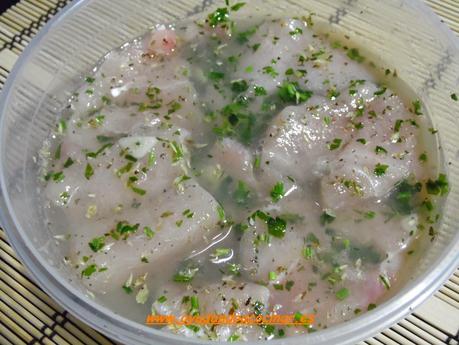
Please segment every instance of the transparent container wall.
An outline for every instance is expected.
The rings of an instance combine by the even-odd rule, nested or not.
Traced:
[[[37,154],[49,133],[71,93],[81,81],[81,77],[90,71],[96,61],[109,50],[142,33],[153,24],[186,18],[224,3],[210,0],[187,0],[165,1],[143,0],[91,0],[82,2],[72,11],[72,15],[65,15],[50,28],[47,34],[40,42],[33,42],[36,46],[24,67],[16,76],[4,114],[1,136],[2,160],[5,188],[2,192],[9,200],[9,209],[20,235],[25,239],[29,247],[41,249],[37,258],[61,271],[65,270],[62,264],[65,248],[62,244],[56,244],[44,218],[42,198],[37,177],[38,171]],[[396,68],[399,77],[422,99],[432,119],[433,125],[439,132],[445,160],[448,164],[451,192],[447,201],[438,238],[429,248],[416,272],[417,276],[422,275],[444,252],[449,244],[458,254],[457,227],[459,223],[459,126],[459,102],[451,101],[450,94],[459,91],[459,49],[454,37],[426,7],[418,1],[386,0],[332,0],[258,1],[249,0],[247,5],[260,12],[276,16],[289,15],[306,16],[313,12],[318,20],[329,24],[338,32],[346,32],[351,38],[350,43],[367,50],[376,64],[392,69]]]

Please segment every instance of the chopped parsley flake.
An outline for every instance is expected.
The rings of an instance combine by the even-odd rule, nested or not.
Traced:
[[[100,143],[105,143],[109,142],[113,140],[113,138],[109,136],[99,135],[97,135],[96,138]]]
[[[268,233],[273,236],[277,238],[283,238],[285,234],[286,230],[286,226],[287,224],[285,220],[281,218],[278,217],[274,218],[270,217],[267,222],[268,228]]]
[[[331,100],[335,100],[340,96],[340,92],[338,91],[337,91],[335,87],[328,89],[327,93],[327,97]]]
[[[261,45],[260,43],[257,43],[253,45],[252,48],[255,53],[259,48]]]
[[[217,205],[217,213],[221,222],[225,222],[226,218],[226,215],[224,210],[222,206],[221,205]]]
[[[294,74],[294,72],[293,68],[289,68],[285,71],[285,75],[289,76]]]
[[[238,181],[237,187],[234,193],[233,192],[233,197],[236,203],[240,205],[245,205],[249,201],[251,192],[246,183],[242,181]]]
[[[365,103],[364,99],[360,97],[360,98],[357,99],[356,104],[356,109],[355,113],[357,117],[359,117],[363,116],[365,109]]]
[[[294,321],[299,322],[301,321],[302,315],[300,312],[296,312],[294,315]]]
[[[258,155],[257,155],[254,160],[253,166],[257,169],[260,168],[261,160],[260,156]]]
[[[368,305],[367,308],[368,311],[375,309],[377,306],[376,304],[372,303]]]
[[[421,153],[419,157],[419,161],[423,162],[427,162],[428,159],[427,154],[426,152],[422,153]]]
[[[289,32],[289,33],[291,36],[295,36],[301,34],[303,34],[303,30],[300,28],[295,28],[295,29]]]
[[[342,141],[342,139],[336,138],[334,139],[333,140],[333,141],[328,144],[329,151],[330,150],[334,150],[338,149],[341,145]]]
[[[347,55],[350,59],[355,61],[359,63],[361,63],[365,61],[365,57],[362,56],[357,48],[352,48],[348,50]]]
[[[186,175],[182,175],[175,178],[173,183],[177,188],[179,191],[183,191],[184,190],[184,186],[182,186],[183,183],[191,179],[192,178]]]
[[[61,156],[61,148],[62,144],[59,144],[56,149],[54,156],[55,161],[56,160],[59,160]]]
[[[234,4],[236,5],[231,6],[231,11],[237,11],[241,8],[247,3],[243,2],[240,2],[238,3]]]
[[[363,215],[365,219],[373,219],[376,215],[377,214],[373,211],[368,211],[363,214]]]
[[[128,162],[127,164],[116,171],[117,176],[120,177],[124,174],[129,172],[132,168],[133,167],[133,163],[132,162]]]
[[[147,257],[143,255],[141,257],[141,262],[145,263],[149,263],[149,261]]]
[[[66,191],[62,192],[59,196],[60,200],[61,199],[64,204],[68,204],[67,203],[70,197],[70,194],[67,192]]]
[[[123,284],[122,288],[127,294],[131,294],[133,291],[132,287],[124,285]]]
[[[312,16],[316,15],[314,14],[316,13],[311,13],[307,16],[309,17],[302,17],[302,18],[308,27],[313,27],[314,25],[314,21],[313,23]]]
[[[97,252],[102,249],[105,245],[105,236],[100,236],[102,237],[97,237],[91,240],[88,244],[92,251]]]
[[[376,146],[375,150],[376,154],[380,154],[382,153],[387,154],[387,150],[380,146]]]
[[[164,212],[159,216],[162,218],[166,218],[171,216],[175,213],[171,211],[166,211]]]
[[[387,88],[387,87],[382,86],[381,88],[374,92],[375,97],[376,96],[380,96],[384,94],[386,92]]]
[[[351,190],[354,195],[362,196],[363,194],[362,186],[356,181],[354,180],[348,180],[346,179],[342,181],[343,185],[348,189]]]
[[[304,258],[308,260],[313,258],[314,254],[314,249],[312,247],[308,246],[303,248],[303,252],[302,253]]]
[[[68,157],[63,166],[65,167],[63,168],[67,168],[71,166],[71,164],[72,166],[74,162],[71,157]]]
[[[254,27],[242,32],[238,33],[236,37],[236,40],[241,44],[247,43],[250,39],[250,37],[254,35],[256,33],[257,29],[258,28]]]
[[[211,27],[215,27],[220,24],[227,23],[229,19],[229,12],[228,8],[218,8],[216,11],[208,15],[207,21]]]
[[[167,301],[167,297],[163,295],[161,296],[158,298],[157,297],[157,302],[160,303],[165,303],[163,302]]]
[[[143,230],[144,230],[144,233],[148,239],[150,239],[154,237],[155,233],[150,227],[146,226],[145,226]]]
[[[149,152],[147,160],[147,167],[149,168],[153,166],[156,160],[156,155],[154,151],[153,150]]]
[[[389,166],[384,164],[377,163],[374,169],[374,174],[377,176],[383,176],[386,172]]]
[[[191,296],[190,299],[190,309],[189,314],[194,315],[199,315],[199,301],[197,296]]]
[[[170,107],[168,111],[168,113],[169,115],[176,112],[177,111],[181,109],[182,105],[179,103],[175,101],[173,101],[170,105]]]
[[[52,178],[53,181],[57,183],[62,182],[64,180],[65,176],[63,172],[62,171],[60,172],[52,173],[51,171],[50,176],[51,177],[46,176],[45,179],[45,180],[49,180],[49,178]]]
[[[193,325],[185,325],[185,327],[191,330],[195,333],[199,332],[200,328],[199,326]]]
[[[83,270],[82,269],[81,276],[84,277],[89,277],[98,270],[96,264],[92,264],[88,266]]]
[[[280,74],[271,66],[266,66],[262,68],[263,74],[267,74],[274,78],[278,76]]]
[[[294,281],[290,280],[286,282],[285,287],[287,291],[290,291],[294,284]]]
[[[211,257],[217,259],[227,257],[232,253],[232,249],[228,248],[216,248],[214,252],[215,253],[210,254]]]
[[[228,337],[227,341],[230,342],[235,342],[239,340],[240,338],[241,337],[237,334],[232,334],[232,335]]]
[[[107,96],[103,95],[101,98],[102,102],[107,105],[109,105],[111,102],[110,98]]]
[[[355,96],[358,92],[356,88],[359,85],[363,85],[365,82],[365,80],[351,80],[349,87],[349,93],[351,96]]]
[[[129,154],[126,154],[124,158],[128,160],[129,161],[133,162],[137,162],[137,159],[133,156]]]
[[[130,225],[127,221],[119,221],[116,226],[115,233],[119,235],[127,235],[133,233],[134,233],[138,230],[139,224]]]
[[[332,211],[328,209],[324,210],[320,217],[320,221],[322,225],[329,224],[333,222],[336,218],[336,216],[333,211]]]
[[[174,163],[179,161],[183,158],[184,154],[184,152],[181,144],[177,143],[176,141],[172,141],[170,144],[170,146],[172,150],[173,153],[172,160]]]
[[[233,92],[240,93],[244,92],[249,88],[249,84],[244,80],[237,80],[231,82],[231,88]]]
[[[57,129],[58,133],[61,134],[65,133],[67,128],[67,124],[65,120],[63,119],[62,119],[58,122]]]
[[[87,152],[86,155],[87,158],[97,158],[97,156],[104,152],[107,148],[109,148],[114,144],[108,143],[104,145],[96,151],[94,152]]]
[[[281,100],[285,102],[293,102],[297,104],[305,102],[311,98],[313,93],[311,91],[303,90],[300,88],[297,82],[285,82],[279,87],[278,95]]]
[[[357,130],[364,128],[364,126],[362,122],[356,122],[358,123],[353,123],[355,129],[359,129]]]
[[[445,174],[439,174],[439,176],[437,180],[435,180],[429,179],[425,184],[428,194],[435,195],[443,196],[449,193],[449,184],[447,178]]]
[[[228,264],[227,268],[228,272],[234,275],[239,276],[240,274],[241,265],[240,264],[230,263],[232,264]]]
[[[457,102],[459,99],[456,93],[452,93],[451,95],[451,99]]]
[[[368,114],[369,118],[376,118],[377,116],[376,112],[374,110],[370,110],[369,112],[368,110]]]
[[[184,216],[188,218],[192,218],[194,216],[194,212],[193,212],[189,209],[187,209],[183,211],[182,214]]]
[[[92,165],[89,163],[87,163],[85,170],[84,175],[88,181],[94,174],[94,171]]]
[[[337,299],[341,301],[346,299],[350,294],[349,290],[346,288],[342,288],[336,292],[336,295]]]
[[[277,275],[276,272],[272,271],[271,270],[268,274],[268,279],[271,281],[273,281],[277,279]]]
[[[283,182],[277,182],[272,189],[270,193],[270,195],[272,199],[273,202],[276,202],[283,198],[285,194],[284,186]]]
[[[103,115],[99,115],[89,120],[88,123],[92,128],[96,128],[102,126],[105,120],[105,116]]]
[[[420,100],[416,100],[412,102],[413,107],[413,111],[416,115],[420,115],[424,114],[422,112],[422,108]]]
[[[386,289],[389,290],[391,287],[390,281],[388,277],[384,275],[379,275],[379,279]]]
[[[210,71],[208,75],[209,79],[213,81],[217,81],[222,80],[225,76],[226,75],[222,72],[214,71]]]
[[[264,87],[255,85],[254,88],[255,96],[263,96],[267,95],[267,92],[265,88]]]
[[[404,121],[400,119],[396,120],[394,127],[394,132],[399,132],[402,124]]]
[[[140,304],[145,304],[148,299],[149,295],[149,291],[145,283],[140,290],[138,292],[136,296],[136,302]]]
[[[197,272],[198,272],[199,268],[192,266],[191,267],[187,267],[181,270],[180,270],[174,275],[173,280],[176,282],[186,283],[192,281]]]
[[[427,199],[425,199],[422,203],[422,204],[426,209],[426,210],[430,212],[433,211],[434,207],[434,205],[431,200]]]
[[[409,214],[412,212],[414,205],[414,201],[415,195],[421,191],[422,187],[421,183],[410,184],[407,180],[403,180],[395,185],[395,189],[392,193],[390,197],[391,203],[391,207],[397,212],[403,214]]]
[[[136,176],[130,176],[127,183],[127,187],[131,189],[134,192],[140,195],[145,195],[147,191],[135,185],[136,182],[138,181],[138,177]]]

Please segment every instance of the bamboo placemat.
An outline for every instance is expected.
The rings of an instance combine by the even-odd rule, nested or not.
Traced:
[[[9,245],[4,232],[0,228],[0,344],[47,344],[70,345],[114,344],[112,341],[78,320],[66,311],[40,289],[29,277],[27,272]],[[404,320],[361,344],[378,345],[410,344],[423,345],[438,344],[459,345],[459,268],[437,293]],[[22,0],[0,16],[0,90],[3,85],[17,58],[40,28],[71,0]],[[459,0],[426,0],[429,5],[443,18],[444,22],[459,34]]]

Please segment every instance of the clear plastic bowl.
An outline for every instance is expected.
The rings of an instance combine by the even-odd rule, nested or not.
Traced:
[[[106,51],[143,32],[152,24],[190,17],[197,13],[209,10],[215,0],[184,0],[166,1],[144,0],[82,0],[72,2],[40,32],[23,53],[9,77],[1,96],[1,123],[0,172],[1,188],[0,209],[1,221],[11,243],[35,279],[43,289],[72,313],[96,329],[121,342],[132,344],[176,344],[205,342],[168,334],[131,321],[116,314],[86,296],[83,289],[73,282],[69,282],[70,273],[62,263],[65,247],[56,243],[45,221],[37,177],[37,153],[70,95],[68,91],[75,89],[80,79]],[[444,282],[459,264],[459,143],[459,103],[451,100],[450,95],[454,92],[459,93],[459,44],[457,39],[423,3],[413,0],[269,0],[257,3],[252,0],[250,6],[258,6],[260,11],[277,15],[299,15],[314,12],[320,20],[330,22],[334,28],[347,33],[362,47],[371,52],[375,63],[392,69],[396,67],[398,75],[424,102],[435,128],[439,129],[441,145],[448,170],[451,191],[446,202],[437,240],[431,244],[403,289],[377,308],[348,322],[305,336],[272,341],[272,344],[354,344],[395,323],[426,299]]]

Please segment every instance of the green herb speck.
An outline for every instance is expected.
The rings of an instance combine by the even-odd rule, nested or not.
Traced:
[[[379,177],[379,176],[383,176],[386,172],[389,166],[384,164],[378,163],[377,163],[374,169],[374,174]]]
[[[276,202],[283,198],[285,194],[284,186],[283,182],[279,181],[273,187],[270,193],[270,195],[272,199],[273,202]]]
[[[365,61],[365,57],[362,56],[357,48],[352,48],[348,50],[347,55],[350,59],[355,61],[359,63],[361,63]]]
[[[81,276],[88,277],[89,277],[98,270],[96,264],[92,264],[88,266],[81,272]]]
[[[342,288],[336,292],[336,295],[337,299],[341,301],[349,297],[350,293],[348,289],[346,288]]]
[[[88,244],[92,251],[97,252],[105,246],[105,236],[100,236],[102,237],[97,237],[91,240]]]
[[[338,149],[341,145],[342,141],[342,139],[338,138],[336,138],[332,140],[333,141],[328,144],[328,149],[330,150],[334,150]]]
[[[92,176],[93,176],[94,172],[92,165],[89,163],[87,163],[85,170],[84,175],[88,181]]]

